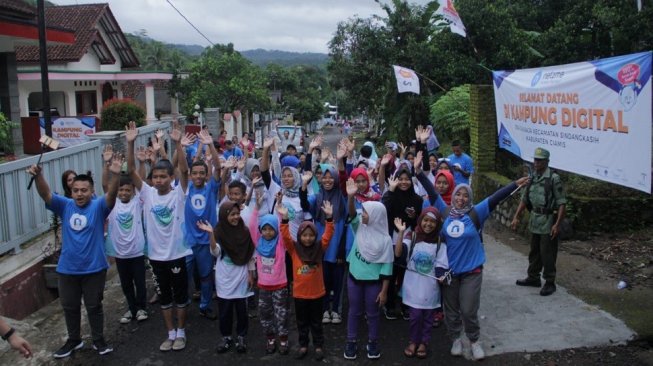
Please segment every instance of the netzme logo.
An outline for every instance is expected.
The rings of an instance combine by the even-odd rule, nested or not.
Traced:
[[[540,69],[533,77],[531,81],[531,87],[535,87],[538,83],[542,82],[542,84],[554,84],[560,81],[564,77],[565,73],[564,71],[554,71],[543,73]]]
[[[531,82],[531,86],[534,87],[538,84],[542,76],[542,71],[540,70],[534,75]]]

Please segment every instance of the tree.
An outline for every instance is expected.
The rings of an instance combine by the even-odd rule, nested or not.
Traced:
[[[437,136],[450,140],[464,140],[469,143],[469,131],[470,127],[469,110],[470,94],[469,85],[463,85],[453,88],[441,97],[430,106],[430,117],[436,127],[436,132]]]

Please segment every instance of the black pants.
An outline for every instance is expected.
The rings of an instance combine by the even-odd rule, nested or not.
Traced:
[[[400,304],[402,311],[406,309],[402,302],[400,298],[399,294],[405,273],[405,262],[402,264],[396,262],[393,265],[393,272],[390,280],[388,289],[387,296],[386,308],[390,310],[396,310],[397,302]]]
[[[93,341],[97,341],[103,339],[103,322],[104,320],[102,303],[104,287],[106,278],[106,269],[102,271],[90,274],[80,275],[73,275],[59,274],[58,283],[60,300],[64,313],[69,340],[81,341],[80,325],[81,323],[81,299],[83,298],[89,321]]]
[[[138,310],[146,310],[146,292],[145,269],[145,256],[139,256],[139,257],[123,259],[121,258],[116,258],[116,265],[120,280],[122,290],[126,298],[129,309],[134,317]]]
[[[178,308],[186,307],[190,301],[188,295],[188,277],[186,267],[186,258],[182,257],[177,259],[169,261],[160,261],[150,260],[151,265],[158,281],[161,293],[160,296],[161,309],[168,309],[172,307],[174,302]]]
[[[542,272],[542,277],[548,282],[555,282],[556,272],[556,264],[558,248],[558,238],[553,238],[548,234],[532,234],[530,246],[528,274],[529,278],[538,279],[540,278],[540,272]]]
[[[219,325],[221,333],[223,337],[232,336],[233,324],[233,314],[235,309],[236,315],[236,335],[244,337],[247,335],[248,325],[247,302],[247,298],[225,299],[218,297]]]
[[[307,347],[309,343],[309,330],[312,335],[313,345],[317,348],[323,347],[324,339],[322,324],[323,304],[323,297],[316,299],[304,299],[294,298],[297,324],[299,336],[299,343],[300,347]]]

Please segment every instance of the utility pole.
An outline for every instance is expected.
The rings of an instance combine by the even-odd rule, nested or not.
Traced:
[[[47,52],[47,44],[45,18],[45,9],[44,0],[37,0],[38,25],[39,45],[39,52],[41,76],[42,92],[42,100],[44,124],[45,132],[47,136],[52,137],[52,128],[51,113],[49,93],[49,84]]]

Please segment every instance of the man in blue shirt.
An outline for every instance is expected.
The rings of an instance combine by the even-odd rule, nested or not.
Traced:
[[[470,177],[474,171],[473,162],[470,156],[463,152],[460,140],[454,140],[452,143],[452,149],[453,153],[448,157],[449,161],[449,165],[453,171],[455,184],[456,185],[463,183],[466,184],[470,184]]]
[[[111,174],[107,192],[104,196],[94,198],[94,183],[91,176],[83,174],[77,175],[74,179],[72,187],[72,199],[52,193],[41,172],[41,167],[33,164],[27,171],[34,176],[38,193],[45,203],[47,208],[61,217],[63,238],[62,250],[57,269],[59,276],[59,289],[60,301],[64,312],[68,335],[68,341],[52,355],[56,358],[65,358],[84,346],[80,333],[81,313],[81,299],[84,299],[92,335],[94,349],[101,355],[114,351],[105,341],[103,334],[103,309],[102,302],[108,264],[104,251],[104,223],[116,201],[122,162],[122,154],[114,154],[109,167]]]
[[[229,157],[234,156],[234,157],[239,159],[243,157],[243,153],[241,149],[236,146],[235,146],[231,140],[226,140],[225,143],[225,148],[223,154],[223,158],[224,156],[225,160],[229,159]]]

